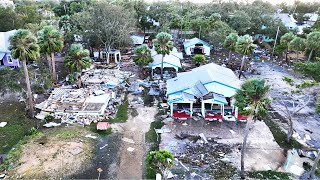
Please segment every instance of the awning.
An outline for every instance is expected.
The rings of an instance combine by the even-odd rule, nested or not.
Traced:
[[[0,52],[0,60],[4,58],[2,57],[4,57],[6,53],[2,52]]]

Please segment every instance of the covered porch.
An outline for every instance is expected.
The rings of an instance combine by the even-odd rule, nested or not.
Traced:
[[[193,95],[181,92],[181,93],[170,95],[168,100],[170,107],[170,116],[174,119],[185,120],[192,117],[193,113],[193,104],[194,104],[196,100]]]

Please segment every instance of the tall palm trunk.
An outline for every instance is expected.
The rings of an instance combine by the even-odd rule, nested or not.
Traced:
[[[240,177],[243,179],[245,179],[244,164],[244,158],[246,149],[248,134],[249,136],[249,128],[251,120],[249,120],[251,119],[247,120],[247,122],[245,130],[245,134],[243,140],[243,142],[241,150],[241,164]]]
[[[285,53],[285,60],[287,64],[288,61],[288,56],[287,58],[288,52],[288,45],[286,48],[286,53],[285,51],[286,55]]]
[[[50,56],[47,54],[46,53],[46,57],[48,64],[50,74],[52,74],[52,65]]]
[[[299,56],[299,52],[296,52],[296,59],[298,62]]]
[[[314,50],[312,49],[309,55],[308,60],[309,61],[310,61]]]
[[[164,56],[166,55],[162,54],[161,67],[161,80],[163,80],[163,64]]]
[[[55,63],[54,52],[51,53],[52,68],[52,74],[53,78],[52,76],[54,82],[58,81],[57,80],[56,70]]]
[[[228,61],[232,60],[231,59],[231,51],[229,51],[229,54]]]
[[[31,89],[30,81],[28,72],[27,65],[25,60],[23,60],[23,66],[25,78],[26,83],[27,87],[27,96],[28,100],[29,112],[29,117],[32,118],[34,117],[33,99]]]
[[[239,78],[240,80],[242,73],[244,64],[245,56],[243,56],[241,63],[240,69]]]

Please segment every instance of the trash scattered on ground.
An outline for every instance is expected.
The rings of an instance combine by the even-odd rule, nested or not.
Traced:
[[[89,134],[84,137],[95,139],[97,139],[97,136],[94,136],[90,134]]]
[[[103,149],[109,145],[107,144],[99,148],[100,150]]]
[[[135,148],[129,147],[128,146],[127,151],[132,152],[136,149]]]
[[[3,179],[7,176],[5,174],[0,174],[0,179]]]
[[[0,128],[2,128],[6,126],[7,124],[7,122],[0,122]]]
[[[125,137],[121,139],[123,140],[122,141],[128,142],[129,143],[134,144],[134,141],[131,139]]]
[[[43,125],[43,126],[48,128],[60,126],[62,124],[60,123],[50,122]]]
[[[70,151],[71,154],[75,156],[76,155],[81,154],[79,153],[83,152],[83,149],[81,147],[77,147],[73,149],[71,150],[73,151]]]

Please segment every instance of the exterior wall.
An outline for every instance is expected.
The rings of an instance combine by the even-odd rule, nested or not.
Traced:
[[[4,66],[16,67],[20,67],[21,65],[20,61],[16,59],[12,59],[11,58],[11,55],[8,55],[8,53],[3,57],[2,61],[3,59]],[[11,60],[10,62],[10,58]]]

